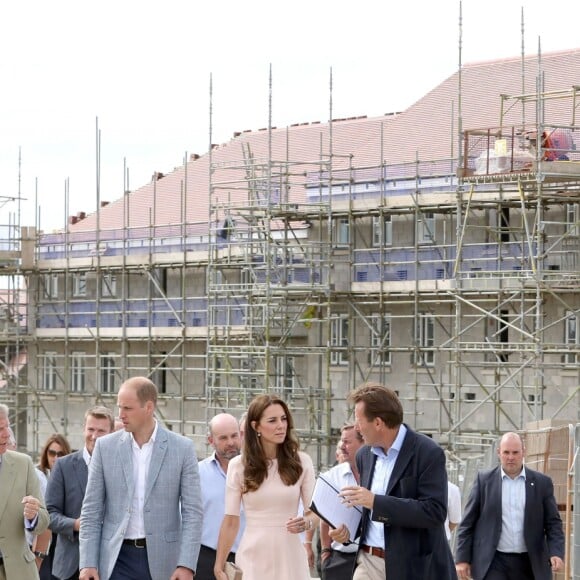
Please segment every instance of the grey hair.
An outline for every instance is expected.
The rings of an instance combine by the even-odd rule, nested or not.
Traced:
[[[14,432],[12,428],[10,427],[8,427],[9,435],[9,444],[14,447],[16,446],[16,440]]]
[[[4,404],[0,404],[0,418],[7,419],[9,422],[9,408],[8,406]]]

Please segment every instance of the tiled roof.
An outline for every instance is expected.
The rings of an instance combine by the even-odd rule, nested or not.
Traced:
[[[378,166],[381,162],[381,131],[383,136],[384,161],[389,164],[426,160],[442,159],[457,156],[457,135],[460,74],[456,72],[402,113],[372,118],[358,118],[339,120],[332,124],[333,168],[347,167],[348,161],[343,156],[352,155],[352,167]],[[100,209],[100,229],[116,229],[182,223],[182,200],[186,200],[186,221],[208,223],[209,154],[205,154],[159,179]],[[520,57],[464,65],[461,74],[462,129],[497,127],[500,123],[500,94],[522,95],[522,61]],[[330,123],[315,123],[272,129],[272,160],[319,161],[321,152],[329,154]],[[541,63],[546,91],[567,90],[580,83],[580,49],[542,55]],[[268,159],[268,130],[259,130],[238,134],[228,142],[214,148],[211,155],[214,163],[225,164],[243,160],[243,146],[248,144],[255,159]],[[545,122],[568,124],[572,123],[572,108],[569,101],[553,99],[546,102]],[[535,93],[538,68],[538,56],[525,57],[525,94]],[[71,232],[96,230],[96,213],[69,227]],[[522,105],[518,102],[505,116],[505,124],[519,124],[522,120]],[[535,121],[535,103],[526,104],[526,122]],[[304,196],[304,190],[295,190],[293,196]],[[240,168],[238,176],[244,175]]]

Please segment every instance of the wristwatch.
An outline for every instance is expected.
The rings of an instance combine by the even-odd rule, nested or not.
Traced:
[[[48,554],[46,553],[48,552],[34,551],[33,553],[35,557],[36,557],[42,560],[45,559]]]

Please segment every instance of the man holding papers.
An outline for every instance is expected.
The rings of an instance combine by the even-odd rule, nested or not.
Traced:
[[[321,518],[320,526],[322,573],[323,580],[351,580],[355,563],[358,545],[354,543],[346,545],[331,540],[329,533],[329,524]],[[345,460],[322,475],[324,479],[330,483],[339,491],[346,486],[356,486],[359,482],[359,475],[355,459],[357,451],[364,444],[361,434],[354,428],[354,424],[348,424],[342,427],[339,448]],[[336,522],[340,524],[344,522]]]
[[[362,435],[366,445],[357,453],[356,464],[360,474],[360,486],[346,486],[340,494],[350,505],[363,507],[357,564],[352,580],[445,580],[457,578],[444,527],[447,510],[447,477],[444,453],[438,444],[404,424],[402,406],[395,392],[376,383],[365,383],[349,395],[349,402],[354,403],[355,427]],[[334,538],[343,542],[349,539],[344,531]]]

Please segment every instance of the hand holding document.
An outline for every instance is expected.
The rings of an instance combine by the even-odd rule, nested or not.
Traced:
[[[356,485],[352,486],[346,486],[342,488],[340,495],[343,501],[351,505],[361,506],[373,510],[374,495],[371,491],[364,487]]]
[[[337,529],[340,525],[345,524],[349,532],[351,541],[355,539],[357,535],[357,531],[362,517],[362,509],[344,501],[340,494],[340,490],[336,489],[324,476],[319,475],[317,479],[310,508],[333,528]]]

